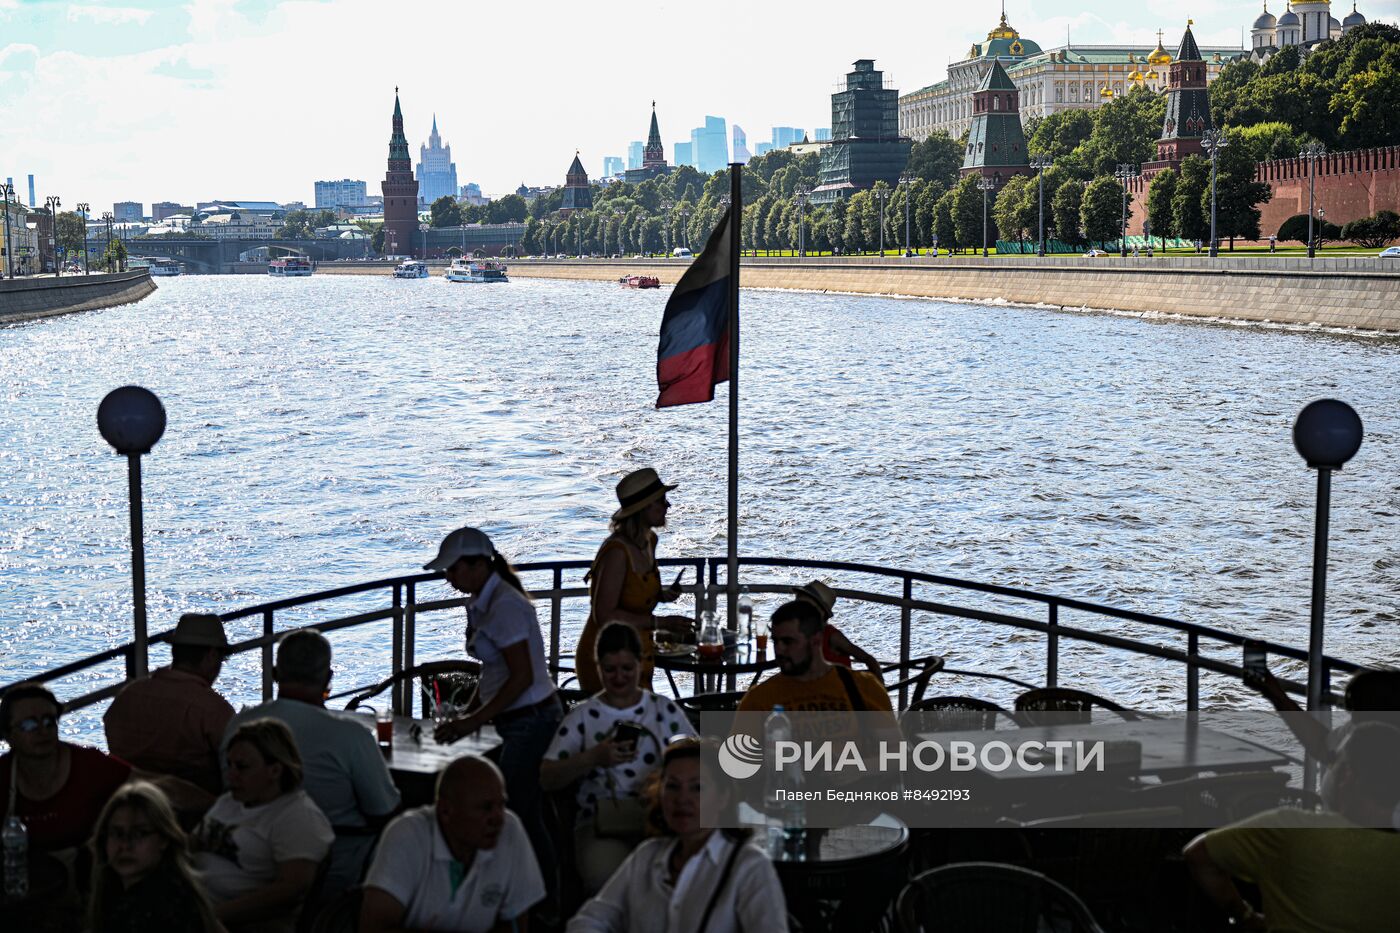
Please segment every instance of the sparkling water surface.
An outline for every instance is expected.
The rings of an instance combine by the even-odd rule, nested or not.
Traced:
[[[661,556],[725,553],[726,402],[655,410],[655,336],[668,291],[625,290],[609,284],[520,279],[492,288],[427,280],[321,275],[309,278],[191,277],[161,280],[157,292],[137,305],[0,327],[0,683],[110,648],[131,638],[126,466],[96,432],[96,406],[110,388],[136,382],[158,393],[170,417],[164,440],[143,460],[149,617],[153,632],[169,628],[182,610],[221,610],[417,570],[450,528],[479,524],[514,561],[590,558],[605,534],[618,477],[647,464],[678,484]],[[921,300],[744,291],[741,544],[744,554],[869,562],[1016,586],[1184,619],[1305,647],[1307,643],[1315,479],[1291,447],[1291,422],[1307,401],[1329,395],[1354,404],[1367,426],[1361,452],[1333,482],[1327,650],[1360,663],[1400,663],[1400,410],[1400,340]],[[915,651],[946,653],[950,667],[997,671],[1040,683],[1045,657],[1040,635],[916,613]],[[1059,679],[1143,708],[1180,708],[1186,695],[1182,669],[1062,642]],[[387,623],[335,634],[337,691],[387,674]],[[846,602],[836,608],[843,631],[878,655],[898,654],[898,612]],[[455,611],[424,616],[417,658],[460,656],[463,618]],[[237,704],[258,699],[256,655],[231,660],[217,686]],[[940,678],[934,689],[1009,702],[1016,689],[993,681]],[[57,682],[59,696],[76,696],[121,675],[116,664]],[[1203,676],[1203,704],[1235,704],[1245,693],[1225,677]],[[100,706],[64,719],[64,732],[100,744]],[[898,583],[849,574],[824,574],[829,583],[899,595]],[[1062,613],[1061,622],[1146,638],[1148,628]],[[927,587],[915,595],[995,609],[1004,603]],[[587,610],[577,600],[564,614],[567,649]],[[809,574],[769,570],[754,582],[802,582]],[[327,617],[306,611],[279,617],[278,629]],[[232,623],[232,639],[256,637],[259,621]],[[420,600],[452,596],[437,582],[419,588]],[[385,604],[352,599],[335,607],[344,614]],[[755,615],[763,620],[779,598],[760,594]]]

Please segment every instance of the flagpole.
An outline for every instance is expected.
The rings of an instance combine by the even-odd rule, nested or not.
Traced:
[[[739,343],[740,337],[739,294],[741,233],[739,219],[742,215],[741,174],[742,163],[730,163],[731,186],[729,223],[730,247],[729,306],[729,403],[727,604],[727,627],[733,631],[737,625],[738,567],[738,464],[739,450],[738,431],[739,409]]]

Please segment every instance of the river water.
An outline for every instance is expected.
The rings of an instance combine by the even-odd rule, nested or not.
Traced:
[[[374,277],[323,275],[297,280],[223,276],[169,279],[140,304],[0,328],[0,683],[127,641],[131,615],[125,463],[97,435],[94,412],[107,390],[132,382],[156,391],[170,414],[165,439],[144,459],[149,610],[154,632],[168,628],[182,609],[222,610],[416,569],[451,527],[479,524],[514,561],[592,557],[614,505],[613,485],[623,472],[650,464],[678,484],[662,556],[725,553],[726,401],[659,411],[653,407],[656,334],[667,292],[626,290],[612,285],[523,279],[494,288]],[[1362,451],[1334,481],[1328,651],[1364,663],[1400,663],[1400,407],[1400,340],[921,300],[745,291],[741,539],[744,554],[864,561],[1040,590],[1180,618],[1300,645],[1307,644],[1314,479],[1291,447],[1291,422],[1306,401],[1327,395],[1350,401],[1367,424]],[[1007,672],[1039,683],[1044,654],[1038,639],[943,617],[916,617],[919,649],[947,653],[950,666]],[[1180,706],[1185,692],[1180,670],[1065,645],[1060,680],[1148,708]],[[383,628],[336,637],[336,688],[374,681],[388,669]],[[849,606],[837,616],[847,634],[879,655],[897,652],[897,615]],[[454,613],[423,634],[418,659],[460,654],[461,616]],[[230,662],[219,686],[238,703],[255,700],[259,676],[249,657]],[[1234,703],[1238,685],[1207,675],[1203,703]],[[65,732],[100,741],[95,709],[64,721]],[[58,683],[67,697],[107,681],[116,667]],[[1010,702],[998,684],[937,685]],[[830,583],[898,592],[892,585],[833,573]],[[235,639],[259,634],[253,621],[233,626]],[[771,572],[763,580],[801,582],[801,575]],[[434,583],[419,598],[451,595]]]

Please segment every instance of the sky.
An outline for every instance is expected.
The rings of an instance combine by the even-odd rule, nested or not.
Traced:
[[[667,153],[710,113],[743,126],[751,148],[775,126],[829,127],[831,97],[854,59],[873,58],[891,85],[907,92],[935,82],[998,22],[1000,2],[852,4],[847,0],[596,3],[548,0],[485,4],[426,0],[193,0],[189,2],[0,0],[0,171],[25,198],[27,174],[35,174],[38,198],[58,194],[66,210],[82,200],[103,211],[119,200],[180,202],[245,199],[313,203],[315,179],[362,178],[376,194],[385,171],[395,85],[400,88],[406,131],[415,160],[436,113],[440,133],[452,146],[460,184],[475,181],[489,195],[507,194],[519,185],[559,185],[577,149],[590,175],[600,174],[604,155],[625,156],[628,141],[645,138],[654,98]],[[1132,3],[1085,0],[1077,5],[1007,0],[1008,21],[1044,48],[1073,44],[1152,44],[1159,28],[1173,51],[1190,16],[1200,45],[1236,45],[1262,8],[1259,1],[1142,0]],[[1398,20],[1400,0],[1359,0],[1367,19]],[[1349,13],[1350,3],[1337,0],[1333,15]],[[1283,0],[1269,0],[1272,12],[1282,15]]]

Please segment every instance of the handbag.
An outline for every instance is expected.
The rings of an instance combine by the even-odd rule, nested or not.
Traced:
[[[612,769],[604,769],[610,796],[595,801],[594,825],[594,835],[599,838],[615,838],[631,840],[640,840],[646,834],[648,808],[641,798],[630,794],[619,796]],[[655,738],[650,731],[642,727],[648,736],[655,742]]]

